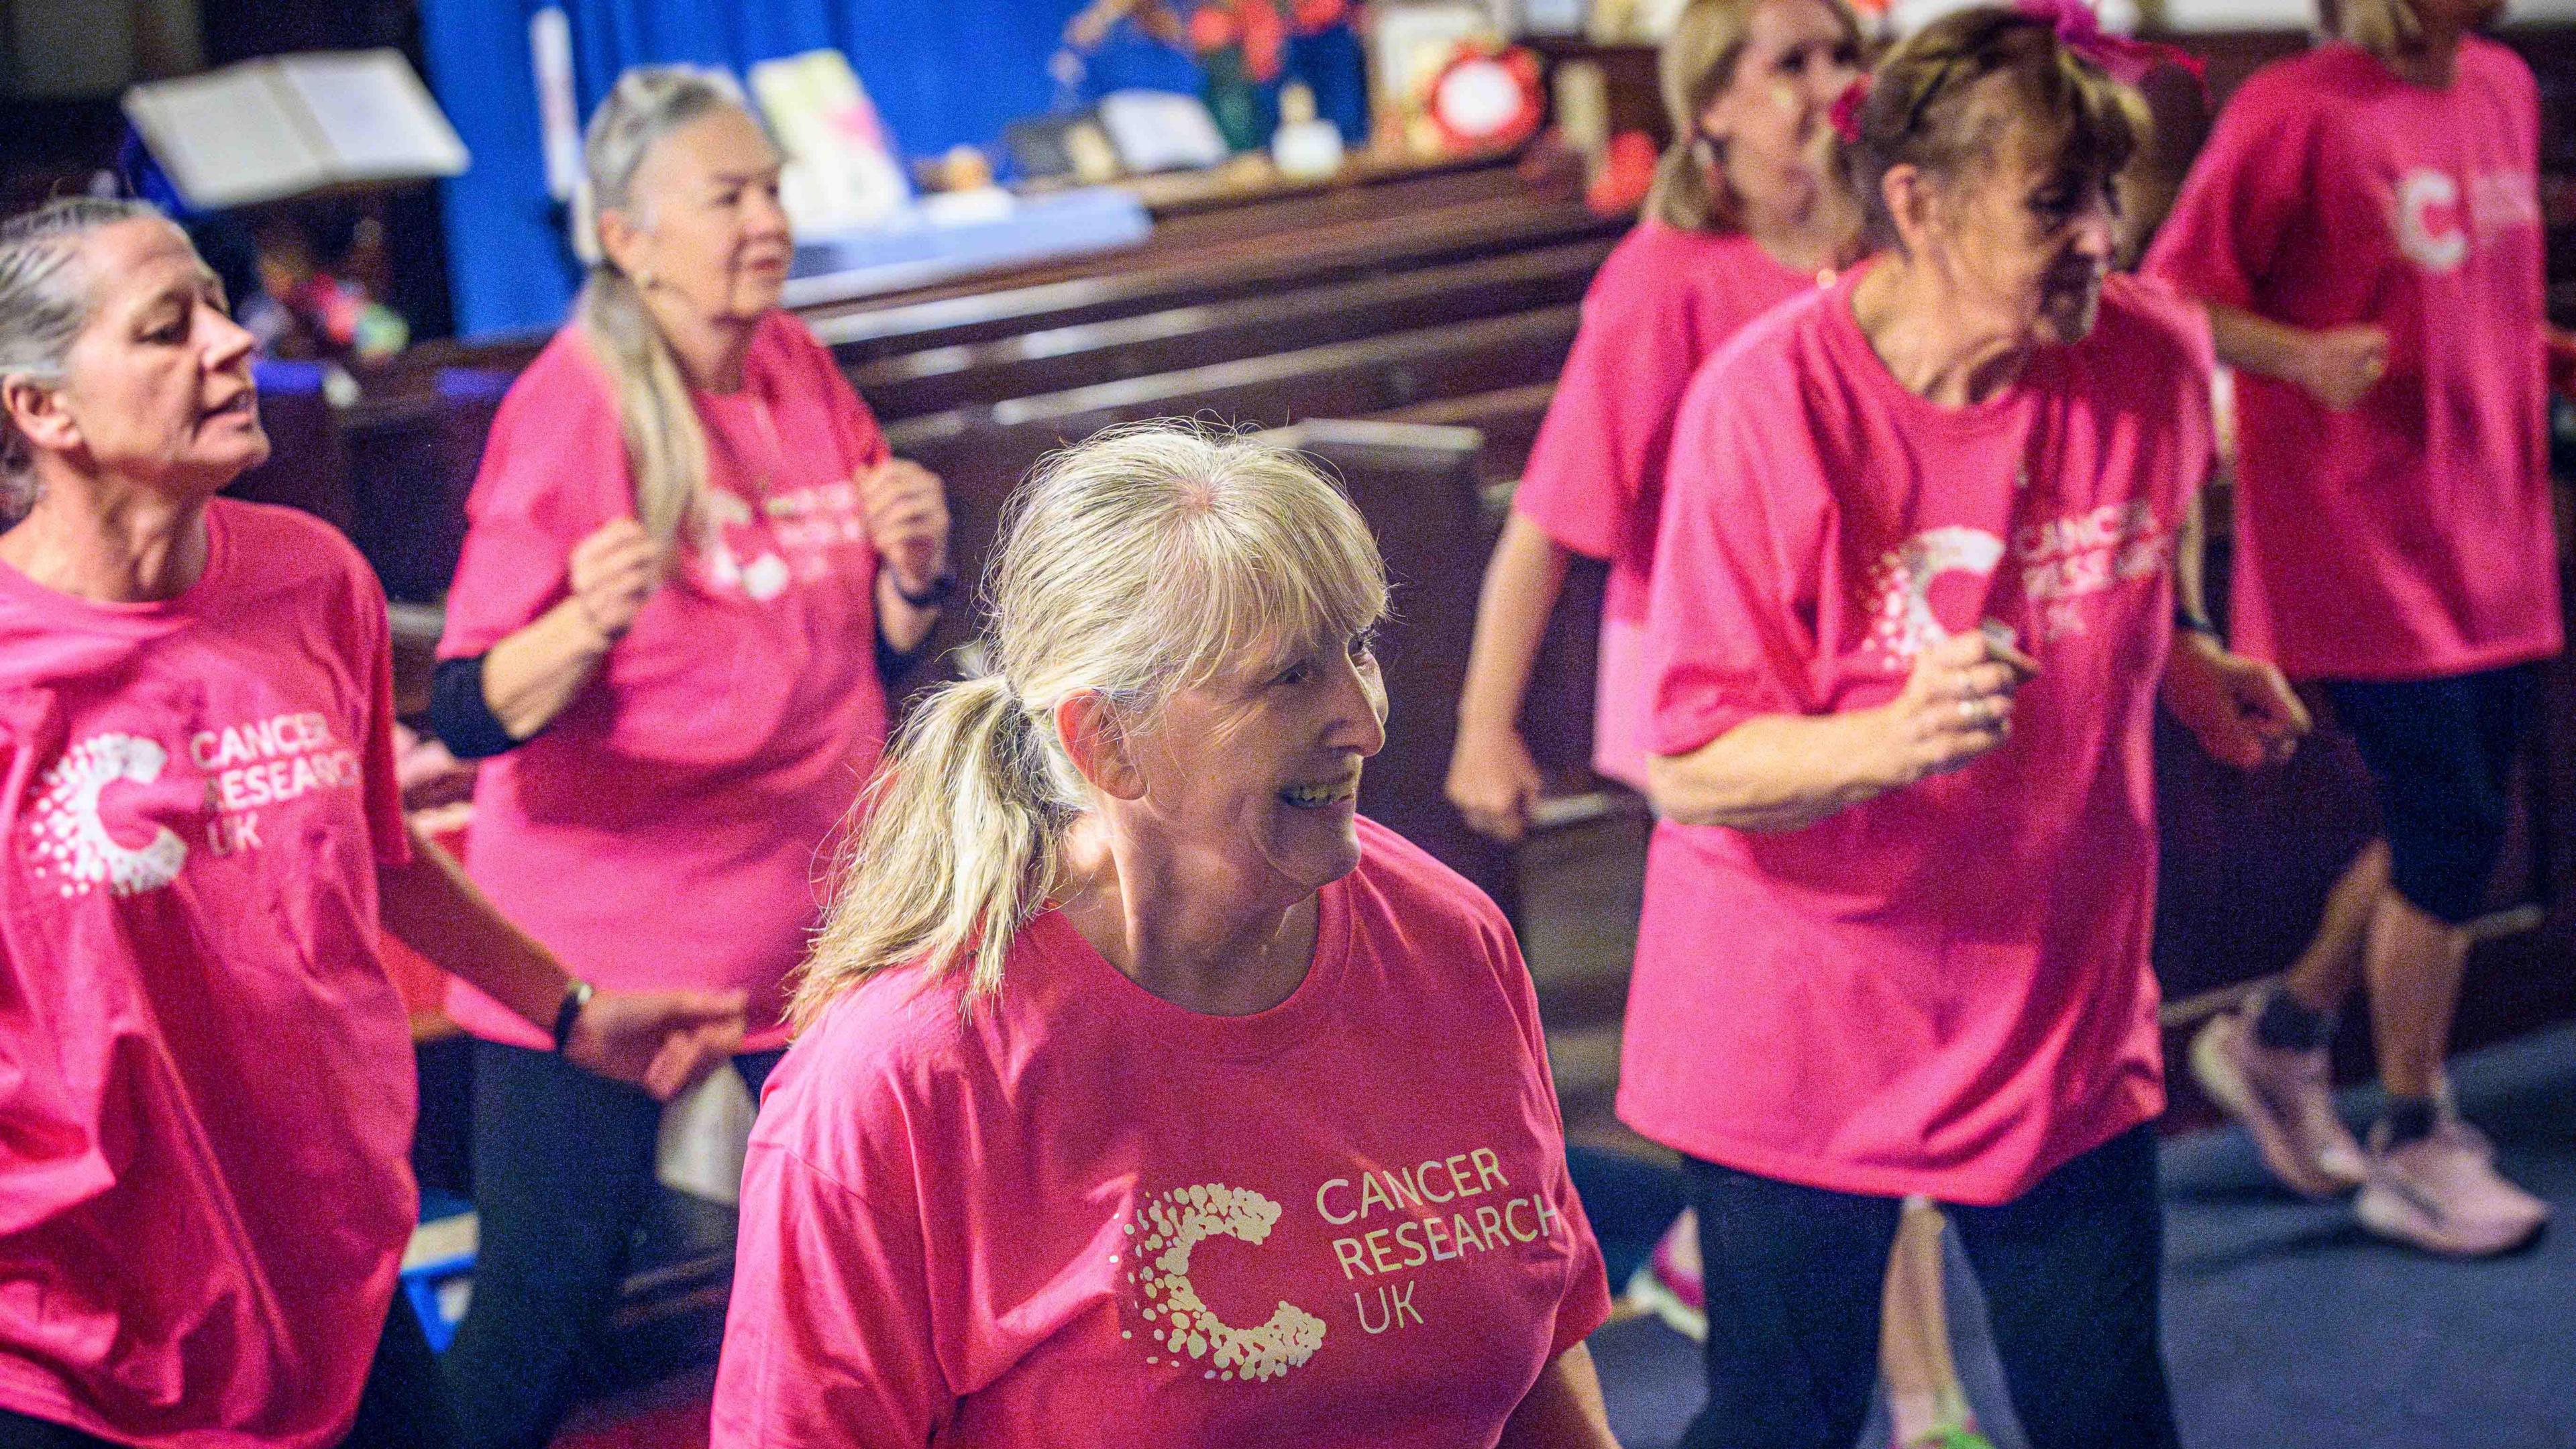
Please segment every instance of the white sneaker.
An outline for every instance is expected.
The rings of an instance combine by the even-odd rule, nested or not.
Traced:
[[[2362,1224],[2377,1235],[2440,1254],[2465,1257],[2488,1256],[2514,1249],[2538,1233],[2551,1214],[2548,1205],[2499,1175],[2482,1145],[2483,1139],[2446,1114],[2428,1136],[2392,1149],[2383,1148],[2384,1129],[2374,1129],[2366,1180],[2355,1206]]]

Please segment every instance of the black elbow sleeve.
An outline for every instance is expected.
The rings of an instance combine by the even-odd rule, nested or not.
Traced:
[[[491,710],[483,689],[484,656],[442,660],[435,666],[427,715],[432,731],[458,759],[482,759],[505,753],[519,745]]]

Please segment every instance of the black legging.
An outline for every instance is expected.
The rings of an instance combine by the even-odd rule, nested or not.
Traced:
[[[350,1433],[340,1442],[340,1449],[455,1449],[455,1427],[440,1381],[438,1364],[404,1292],[396,1288]],[[0,1409],[0,1449],[121,1449],[120,1445],[54,1422]]]
[[[1994,1344],[2031,1449],[2169,1449],[2177,1443],[2159,1339],[2162,1223],[2152,1129],[2141,1125],[2060,1166],[2023,1196],[2001,1207],[1948,1207],[1987,1300]],[[1705,1261],[1710,1401],[1683,1441],[1687,1449],[1851,1449],[1863,1426],[1877,1376],[1883,1284],[1901,1201],[1789,1184],[1701,1161],[1685,1160]]]
[[[663,1106],[639,1090],[581,1070],[552,1053],[478,1041],[475,1059],[473,1167],[479,1236],[470,1308],[446,1357],[446,1375],[464,1445],[471,1449],[543,1449],[568,1408],[576,1363],[615,1303],[634,1232],[657,1187],[656,1159]],[[737,1056],[734,1064],[755,1097],[781,1052]]]

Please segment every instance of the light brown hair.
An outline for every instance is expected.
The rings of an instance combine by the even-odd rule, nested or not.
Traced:
[[[2049,20],[1990,5],[1951,12],[1897,45],[1878,65],[1855,137],[1846,148],[1847,163],[1875,245],[1894,246],[1899,241],[1881,183],[1898,164],[1915,166],[1942,187],[1951,187],[2000,160],[1999,148],[2016,123],[2029,126],[2042,154],[2089,173],[2115,178],[2151,135],[2151,117],[2141,96],[2064,43]]]

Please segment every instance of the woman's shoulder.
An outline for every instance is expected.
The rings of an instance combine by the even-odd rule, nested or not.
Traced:
[[[1390,828],[1364,816],[1358,820],[1362,860],[1349,882],[1384,905],[1386,916],[1407,926],[1434,925],[1456,931],[1509,938],[1510,928],[1502,911],[1481,889],[1427,851]]]
[[[2141,354],[2203,378],[2216,366],[2206,310],[2160,278],[2133,273],[2116,272],[2105,278],[2096,333],[2115,348],[2133,355]]]
[[[1741,248],[1751,244],[1739,234],[1730,232],[1700,232],[1649,219],[1641,221],[1609,252],[1586,291],[1587,313],[1633,318],[1656,315],[1682,316],[1694,306],[1697,297],[1712,278],[1722,277],[1729,265],[1743,261]]]
[[[209,527],[220,532],[219,547],[227,594],[242,590],[263,594],[308,590],[338,600],[372,601],[382,594],[370,563],[339,530],[315,516],[292,507],[217,496],[207,504]]]
[[[902,1137],[942,1099],[972,1080],[979,1050],[977,1020],[964,1010],[963,973],[934,973],[912,965],[883,971],[833,999],[801,1032],[769,1080],[754,1140],[765,1140],[827,1170],[890,1134]]]

